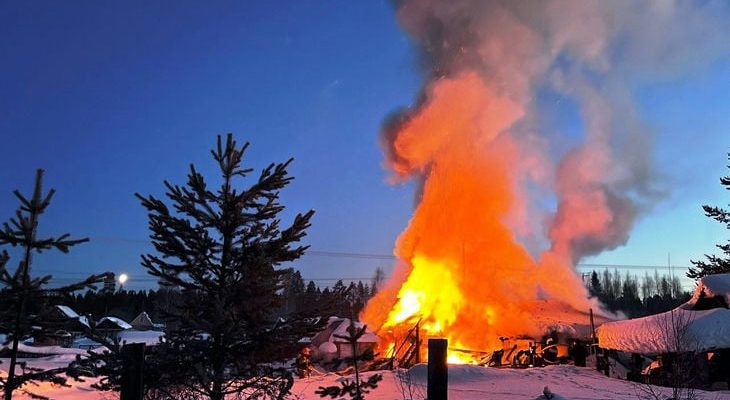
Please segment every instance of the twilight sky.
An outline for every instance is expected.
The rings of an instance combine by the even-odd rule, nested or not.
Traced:
[[[54,253],[36,259],[36,271],[51,272],[62,282],[99,271],[129,272],[131,289],[154,286],[139,265],[139,253],[149,251],[145,213],[133,193],[162,195],[164,178],[181,184],[191,161],[207,176],[215,172],[209,153],[217,133],[234,132],[239,141],[250,141],[248,164],[257,168],[294,156],[291,172],[297,179],[283,193],[287,221],[298,211],[317,210],[306,241],[316,251],[391,254],[395,238],[408,222],[413,204],[412,185],[388,185],[377,140],[381,122],[388,113],[413,101],[421,82],[413,47],[396,23],[392,8],[387,1],[318,1],[219,2],[214,6],[200,2],[6,2],[0,10],[0,216],[4,222],[18,206],[11,190],[30,191],[35,168],[46,168],[46,185],[59,191],[41,225],[43,232],[88,236],[92,239],[66,255]],[[719,177],[728,174],[726,154],[730,148],[730,55],[709,66],[674,79],[633,88],[641,113],[655,135],[655,158],[669,195],[639,220],[627,245],[584,261],[588,263],[666,265],[669,253],[673,264],[684,266],[727,238],[728,233],[701,213],[700,204],[728,205],[728,194],[718,183]],[[305,278],[369,278],[377,266],[389,267],[391,261],[373,258],[326,257],[311,254],[293,264]],[[583,133],[572,103],[545,95],[538,105],[552,115],[544,129]]]

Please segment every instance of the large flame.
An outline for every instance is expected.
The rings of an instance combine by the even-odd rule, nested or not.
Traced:
[[[394,147],[398,150],[399,162],[392,167],[402,173],[416,169],[423,170],[425,179],[420,202],[408,227],[398,240],[396,254],[406,264],[407,276],[394,294],[383,290],[367,307],[363,318],[372,326],[380,326],[382,331],[412,326],[419,320],[421,329],[428,335],[449,337],[452,347],[482,349],[497,346],[501,335],[537,334],[546,327],[535,323],[532,312],[535,300],[547,296],[587,311],[591,306],[581,282],[566,263],[559,265],[561,258],[553,253],[546,254],[542,263],[536,262],[514,236],[505,222],[517,192],[513,165],[517,162],[516,144],[509,136],[499,135],[522,115],[521,107],[512,100],[489,89],[476,73],[465,73],[454,79],[441,79],[434,86],[420,113],[401,126]],[[451,361],[459,360],[459,354],[450,353]]]
[[[387,339],[384,345],[392,349],[394,338],[417,323],[423,334],[448,337],[451,348],[484,349],[499,347],[499,336],[540,335],[561,322],[576,322],[588,308],[595,308],[573,266],[583,257],[625,244],[638,211],[656,199],[648,137],[633,104],[629,85],[645,70],[680,71],[690,58],[682,49],[701,44],[706,59],[727,49],[726,35],[712,30],[727,30],[718,15],[728,14],[719,4],[704,8],[677,2],[653,6],[641,2],[481,0],[403,0],[396,2],[398,20],[420,49],[427,77],[416,105],[395,114],[386,122],[382,138],[387,164],[396,182],[412,179],[418,183],[417,206],[408,226],[398,239],[394,250],[398,260],[392,279],[368,304],[361,317]],[[541,132],[540,90],[548,90],[573,103],[581,118],[582,137]],[[464,361],[456,352],[450,353],[450,361]],[[674,35],[665,35],[668,26]]]

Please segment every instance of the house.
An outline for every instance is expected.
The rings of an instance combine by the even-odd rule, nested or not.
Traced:
[[[599,348],[607,350],[615,360],[634,360],[623,363],[628,372],[637,377],[637,371],[643,371],[643,376],[661,381],[665,374],[662,370],[663,364],[680,359],[690,358],[700,373],[700,380],[707,385],[712,385],[716,382],[724,382],[724,388],[730,385],[730,305],[730,273],[705,276],[699,280],[692,297],[688,302],[670,311],[635,319],[611,322],[602,325],[596,331]]]
[[[349,358],[353,356],[353,349],[351,343],[342,337],[348,337],[348,328],[351,324],[351,320],[347,318],[330,317],[326,327],[321,331],[312,337],[310,347],[312,351],[312,359],[317,360],[330,361],[334,359],[338,359]],[[356,350],[358,357],[367,351],[373,351],[378,341],[378,336],[368,329],[357,341]],[[354,322],[354,326],[359,329],[363,328],[363,324],[359,322]]]
[[[121,319],[116,317],[109,316],[103,318],[99,320],[95,327],[96,331],[105,336],[110,338],[114,338],[118,337],[120,332],[130,329],[133,327],[128,323]]]
[[[164,330],[164,324],[154,323],[146,312],[142,312],[129,323],[134,329],[139,331],[154,330]]]
[[[53,346],[70,347],[73,343],[74,339],[84,334],[90,327],[87,317],[81,316],[68,306],[60,305],[56,305],[46,311],[42,317],[46,325],[46,329],[37,329],[33,334],[33,346]]]

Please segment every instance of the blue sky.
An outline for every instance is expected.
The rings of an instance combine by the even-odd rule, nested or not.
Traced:
[[[131,273],[130,288],[151,286],[139,264],[139,254],[149,250],[145,213],[134,197],[134,192],[161,195],[163,179],[181,183],[191,161],[207,174],[215,173],[208,153],[217,133],[234,132],[239,140],[252,142],[247,162],[255,167],[296,157],[290,172],[297,178],[283,194],[287,220],[297,212],[313,208],[317,212],[307,239],[313,250],[390,254],[395,239],[409,219],[413,202],[411,185],[388,186],[377,139],[381,121],[389,112],[412,101],[421,83],[413,48],[396,23],[391,5],[385,1],[351,2],[331,1],[218,2],[214,7],[202,2],[6,2],[0,10],[0,129],[2,152],[0,159],[0,215],[7,219],[17,206],[11,190],[29,191],[35,168],[46,168],[46,184],[59,192],[41,224],[46,233],[68,232],[93,239],[66,255],[51,254],[36,259],[37,271],[55,271],[61,281],[105,270]],[[701,214],[700,203],[728,204],[728,195],[717,182],[726,172],[726,154],[730,149],[730,60],[724,59],[701,71],[634,91],[644,118],[656,134],[656,153],[659,169],[673,192],[640,220],[628,245],[585,261],[594,263],[665,264],[669,253],[673,264],[685,265],[727,237],[727,232]],[[377,266],[390,267],[388,260],[339,258],[310,255],[293,264],[307,278],[369,277]],[[577,129],[568,112],[555,120],[556,129]]]

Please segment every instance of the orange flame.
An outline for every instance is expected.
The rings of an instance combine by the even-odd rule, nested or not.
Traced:
[[[519,143],[506,132],[524,113],[523,106],[504,94],[491,89],[476,73],[464,73],[455,78],[437,80],[427,93],[428,99],[418,112],[400,126],[391,145],[394,153],[391,167],[401,179],[414,175],[424,176],[422,196],[409,225],[397,241],[395,253],[402,262],[388,286],[369,302],[361,318],[372,327],[380,327],[379,333],[387,339],[389,347],[393,338],[420,321],[421,332],[428,335],[448,337],[452,346],[473,349],[493,349],[500,346],[498,337],[542,333],[546,328],[535,319],[546,310],[538,308],[540,300],[548,298],[585,310],[591,306],[581,281],[569,266],[570,254],[546,252],[536,261],[517,240],[505,221],[520,203],[518,171]],[[451,362],[467,362],[468,358],[452,351],[448,356]]]

